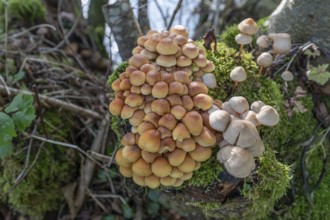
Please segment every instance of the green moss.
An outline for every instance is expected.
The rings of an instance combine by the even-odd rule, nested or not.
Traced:
[[[200,169],[194,172],[193,176],[187,183],[189,186],[206,187],[211,184],[215,182],[214,181],[218,180],[219,173],[223,172],[223,168],[222,166],[218,161],[216,157],[216,154],[218,150],[217,148],[213,148],[213,153],[210,159],[202,163]]]
[[[47,143],[41,143],[35,140],[31,148],[30,158],[28,162],[29,166],[31,166],[25,176],[22,176],[22,180],[7,194],[6,199],[7,203],[15,210],[23,214],[28,216],[32,219],[42,219],[46,212],[58,209],[60,205],[64,200],[62,188],[74,178],[77,172],[76,161],[76,156],[73,150],[54,145]],[[26,150],[19,148],[26,148],[27,142],[21,141],[16,147],[19,153],[12,156],[8,157],[1,161],[0,170],[0,195],[9,191],[15,184],[17,178],[23,170],[26,162]],[[49,110],[44,113],[44,119],[43,126],[39,126],[38,133],[43,133],[45,128],[50,139],[55,139],[61,141],[66,141],[70,134],[70,120],[73,117],[68,114],[64,117],[59,115],[56,111]]]
[[[41,219],[46,212],[59,208],[60,201],[64,200],[62,189],[64,183],[66,183],[70,180],[71,172],[70,163],[63,162],[63,158],[58,158],[52,161],[52,158],[49,156],[56,157],[56,152],[51,147],[46,149],[42,149],[36,163],[28,173],[22,180],[8,195],[8,203],[16,210],[35,219]],[[7,192],[14,184],[16,179],[23,169],[24,165],[22,162],[23,158],[15,156],[3,161],[2,165],[5,165],[3,169],[3,175],[0,180],[1,189],[2,193]],[[31,154],[32,158],[37,155]],[[30,165],[32,162],[31,158]]]
[[[242,195],[246,198],[248,198],[251,202],[250,206],[244,214],[247,217],[253,217],[254,219],[258,219],[265,218],[267,215],[273,208],[275,204],[281,197],[285,195],[290,185],[290,177],[289,173],[290,167],[277,161],[275,154],[267,145],[266,147],[267,149],[263,155],[259,158],[260,162],[260,166],[257,170],[257,184],[254,184],[255,180],[246,179],[242,192]]]
[[[8,15],[8,24],[11,25],[15,25],[18,23],[25,25],[28,27],[29,26],[35,25],[42,22],[46,20],[45,17],[46,16],[44,7],[41,0],[27,0],[23,1],[19,0],[8,0],[8,5],[7,9]],[[0,11],[3,16],[5,14],[5,7],[4,3],[0,3]],[[0,19],[1,21],[1,25],[4,24],[4,16]]]
[[[240,33],[238,29],[238,25],[236,24],[232,24],[234,25],[227,26],[224,31],[220,36],[220,40],[229,47],[236,49],[236,50],[239,49],[239,45],[237,44],[235,40],[235,36]]]

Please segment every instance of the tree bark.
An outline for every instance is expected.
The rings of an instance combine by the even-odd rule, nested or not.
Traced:
[[[270,33],[274,33],[285,32],[290,34],[292,38],[292,43],[302,43],[308,41],[310,41],[316,44],[320,47],[329,50],[330,48],[330,17],[329,10],[330,0],[312,0],[314,1],[306,0],[282,0],[281,4],[277,8],[270,17],[269,22],[270,20],[269,31]]]
[[[105,17],[106,23],[110,26],[111,30],[119,49],[119,53],[122,59],[125,60],[129,59],[132,55],[131,50],[137,45],[136,40],[141,34],[142,36],[141,30],[137,21],[133,13],[129,0],[123,0],[115,2],[114,4],[109,4],[102,7],[103,13]]]
[[[148,0],[139,0],[139,6],[138,21],[141,28],[142,33],[145,34],[150,30],[150,25],[148,15]]]

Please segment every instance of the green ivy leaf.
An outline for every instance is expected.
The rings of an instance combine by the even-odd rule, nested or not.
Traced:
[[[126,203],[127,204],[122,204],[121,208],[122,208],[124,218],[127,219],[133,218],[134,216],[134,210]]]
[[[2,112],[0,112],[0,158],[1,158],[11,153],[12,151],[12,145],[11,141],[14,136],[15,138],[17,134],[16,134],[14,122],[10,116]]]
[[[24,78],[25,74],[25,72],[24,71],[20,71],[18,72],[14,75],[12,80],[13,82],[14,83],[18,81],[19,81]]]
[[[323,86],[323,85],[327,84],[326,83],[330,78],[330,72],[327,71],[328,64],[323,64],[325,65],[320,65],[317,67],[315,67],[311,66],[308,71],[307,74],[308,79],[316,82]]]
[[[29,95],[17,94],[10,104],[5,110],[5,112],[9,113],[13,113],[12,118],[16,126],[20,131],[24,131],[27,127],[29,127],[36,116],[35,113],[35,109],[33,105],[33,96]]]

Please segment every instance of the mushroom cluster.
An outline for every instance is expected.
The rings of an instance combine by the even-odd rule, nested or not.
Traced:
[[[255,21],[251,18],[246,18],[248,19],[245,19],[238,24],[238,28],[240,32],[235,38],[235,40],[240,46],[240,48],[239,57],[242,53],[244,45],[250,44],[252,41],[252,35],[253,35],[257,33],[259,29]]]
[[[247,177],[255,167],[254,157],[260,156],[264,151],[264,145],[256,128],[258,125],[273,126],[279,122],[279,116],[274,108],[259,101],[253,102],[250,107],[247,100],[241,96],[235,96],[222,104],[221,109],[213,107],[210,111],[209,122],[210,126],[215,130],[222,133],[223,139],[219,144],[220,150],[217,155],[218,160],[223,163],[228,173],[235,177],[242,178]]]
[[[211,155],[212,151],[210,147],[216,145],[216,137],[213,130],[208,127],[209,110],[215,102],[208,94],[208,88],[202,81],[202,74],[212,72],[215,68],[214,64],[205,58],[205,51],[197,46],[192,40],[188,39],[188,34],[184,26],[175,26],[169,30],[160,32],[152,30],[145,35],[137,39],[138,46],[132,50],[133,55],[129,60],[129,65],[123,73],[110,85],[115,92],[115,99],[110,102],[109,109],[112,114],[128,120],[132,127],[130,132],[123,136],[121,142],[122,147],[116,152],[115,159],[123,176],[132,177],[134,182],[139,185],[155,188],[161,185],[166,186],[179,186],[186,180],[190,179],[195,171],[200,167],[200,163],[208,159]]]
[[[268,68],[273,62],[273,58],[272,54],[276,55],[277,54],[286,54],[290,52],[291,46],[291,38],[289,34],[285,33],[271,33],[273,34],[266,35],[262,35],[258,37],[257,42],[256,42],[259,47],[265,49],[269,48],[271,45],[272,49],[272,50],[268,52],[263,52],[257,59],[257,63],[260,67],[259,72],[260,75],[262,72],[263,68]]]

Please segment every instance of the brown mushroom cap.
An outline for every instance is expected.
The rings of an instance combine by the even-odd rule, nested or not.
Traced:
[[[194,103],[191,97],[187,95],[185,95],[181,97],[182,101],[182,105],[187,111],[191,111],[193,109],[194,105]]]
[[[125,104],[126,104],[132,107],[136,107],[142,104],[143,104],[144,99],[142,95],[131,93],[133,94],[129,94],[126,98],[125,100]]]
[[[193,59],[197,57],[199,53],[199,48],[193,43],[187,43],[182,46],[182,54],[191,59]]]
[[[183,163],[183,160],[184,162],[186,156],[186,152],[184,150],[180,149],[176,148],[178,149],[176,149],[172,152],[168,154],[168,161],[170,165],[174,166],[178,166]]]
[[[157,158],[161,156],[162,155],[157,152],[158,153],[151,153],[147,151],[143,150],[141,152],[141,157],[148,163],[153,163],[153,161]]]
[[[246,18],[248,19],[245,19],[239,23],[238,28],[240,32],[248,35],[253,35],[257,33],[258,31],[258,27],[255,21],[251,18]]]
[[[144,111],[140,109],[138,110],[136,110],[132,116],[133,117],[129,118],[129,122],[132,126],[136,126],[140,125],[143,120],[143,119],[145,116],[146,115]]]
[[[182,55],[183,56],[179,56],[177,59],[176,64],[178,67],[183,67],[190,66],[192,64],[192,60],[191,59],[187,57]]]
[[[183,141],[185,139],[190,138],[190,133],[186,126],[182,123],[178,123],[172,132],[172,135],[173,139],[179,141]]]
[[[191,158],[189,154],[187,154],[184,160],[178,167],[178,169],[185,173],[187,173],[193,171],[193,170],[195,166],[195,161]]]
[[[205,66],[201,68],[202,71],[207,72],[213,72],[215,70],[215,66],[213,62],[209,60],[207,60],[207,62]]]
[[[166,114],[164,115],[159,119],[158,124],[160,126],[162,126],[170,130],[173,130],[175,127],[177,123],[177,122],[176,118],[171,114]]]
[[[115,160],[118,165],[122,167],[131,167],[132,165],[132,163],[128,161],[124,158],[122,154],[123,148],[120,148],[117,152],[115,156]]]
[[[156,60],[156,62],[159,66],[168,67],[175,66],[176,64],[176,57],[173,55],[159,55]]]
[[[170,38],[162,38],[158,44],[157,43],[156,49],[159,54],[164,55],[172,55],[177,53],[179,49],[179,48],[176,42]]]
[[[176,144],[177,148],[183,149],[185,152],[189,152],[194,151],[196,147],[196,143],[194,139],[193,138],[189,138],[182,141],[183,142],[177,141],[176,140]]]
[[[146,186],[147,186],[152,189],[154,189],[160,186],[160,179],[159,177],[152,174],[150,175],[145,177],[145,182]]]
[[[186,37],[182,35],[177,35],[174,37],[174,41],[180,46],[181,46],[187,43],[187,37]]]
[[[160,180],[161,185],[166,186],[172,186],[175,182],[176,180],[177,179],[170,176],[165,176],[167,177],[161,177]]]
[[[129,162],[133,163],[138,159],[141,157],[141,150],[137,145],[133,145],[131,146],[125,146],[122,150],[122,154],[123,158]]]
[[[131,146],[136,144],[135,135],[135,134],[129,132],[129,133],[124,134],[122,137],[121,141],[121,145],[126,146]]]
[[[121,112],[124,105],[124,101],[123,100],[119,98],[115,98],[109,105],[109,111],[110,111],[112,115],[117,116],[119,116]]]
[[[184,87],[183,89],[183,84],[179,82],[174,81],[174,82],[169,83],[169,95],[175,94],[182,95],[183,93]]]
[[[172,167],[167,160],[163,157],[159,157],[153,162],[151,166],[151,171],[152,169],[153,174],[159,177],[165,177],[171,174],[172,168]]]
[[[168,137],[172,137],[172,131],[164,127],[161,126],[156,129],[160,132],[161,136],[161,139],[164,139]]]
[[[206,94],[208,93],[208,89],[205,84],[202,83],[197,81],[193,81],[188,84],[188,92],[189,96],[193,97],[194,96],[198,94]]]
[[[156,130],[148,130],[141,134],[141,135],[139,139],[138,144],[140,148],[149,152],[154,153],[158,152],[160,148],[160,132]]]
[[[176,33],[177,35],[181,35],[185,37],[186,38],[188,37],[188,33],[185,27],[181,25],[177,25],[173,26],[171,29],[170,27],[170,32],[172,33]]]
[[[175,142],[171,136],[167,137],[166,137],[162,139],[161,138],[160,149],[158,152],[158,153],[163,154],[165,153],[174,151],[176,147]]]
[[[260,66],[265,67],[269,67],[273,62],[273,58],[271,54],[266,52],[262,53],[257,59],[257,64]]]
[[[156,50],[156,46],[157,46],[160,40],[159,34],[155,33],[157,34],[153,34],[147,39],[149,40],[145,41],[143,46],[148,50],[151,52],[157,52]]]
[[[184,173],[184,174],[180,179],[185,181],[191,179],[193,175],[193,172],[187,172],[189,173]]]
[[[203,147],[199,145],[197,145],[194,151],[189,152],[189,154],[192,159],[196,161],[201,162],[205,161],[211,157],[212,153],[212,149],[208,147]]]
[[[203,129],[203,119],[201,115],[196,111],[191,111],[187,113],[186,113],[182,120],[182,121],[191,134],[197,136],[195,135],[199,135],[202,131]]]
[[[180,179],[176,179],[176,182],[172,185],[175,187],[179,187],[183,184],[184,180]]]
[[[142,49],[140,52],[140,54],[144,56],[148,59],[151,60],[155,60],[153,59],[157,58],[158,54],[156,52],[152,52],[146,49]]]
[[[213,99],[209,96],[205,94],[198,94],[193,97],[194,106],[198,108],[198,109],[207,110],[211,108],[213,104]]]
[[[159,115],[164,115],[168,113],[170,113],[171,110],[169,102],[165,99],[157,99],[152,102],[151,107],[152,111],[158,114]]]
[[[154,130],[156,129],[155,124],[154,126],[151,122],[147,122],[145,121],[141,123],[137,128],[137,132],[140,136],[141,135],[147,131],[150,130]]]
[[[187,84],[191,81],[190,80],[188,73],[184,71],[177,71],[173,73],[174,76],[174,80],[181,83],[186,84]]]
[[[133,116],[134,112],[139,108],[136,107],[132,107],[128,105],[124,105],[122,109],[121,114],[120,113],[121,118],[126,119],[128,119]]]
[[[144,46],[145,41],[149,40],[148,39],[148,37],[146,36],[142,36],[137,39],[137,44],[140,46]]]
[[[181,96],[177,94],[173,94],[166,97],[166,98],[170,104],[171,108],[173,106],[179,105],[182,105],[182,101],[180,97]]]
[[[132,178],[134,182],[138,185],[142,186],[146,186],[145,182],[145,178],[144,176],[140,176],[133,173],[133,174]]]
[[[168,95],[169,89],[168,85],[167,83],[163,81],[160,81],[158,82],[153,86],[152,91],[152,96],[156,98],[164,98]]]
[[[157,82],[161,80],[161,76],[160,72],[159,72],[155,70],[150,70],[146,75],[146,82],[152,86]]]
[[[139,176],[148,176],[152,174],[152,172],[150,164],[149,165],[146,161],[145,162],[143,158],[138,159],[136,162],[133,163],[132,168],[133,173]]]
[[[186,110],[185,108],[180,105],[175,105],[177,106],[173,106],[171,109],[171,113],[177,120],[181,120],[185,115],[187,111]]]
[[[139,68],[144,64],[149,63],[149,60],[144,56],[140,54],[134,54],[129,60],[129,65],[134,66],[138,68]]]
[[[119,172],[125,177],[129,178],[133,176],[133,172],[131,168],[132,167],[125,167],[119,166]]]
[[[277,112],[273,107],[266,105],[261,108],[259,113],[256,116],[257,120],[262,124],[266,126],[275,126],[279,121],[279,116]]]
[[[120,90],[125,91],[123,90],[128,90],[130,89],[132,85],[130,81],[131,80],[127,78],[122,80],[121,81],[119,86]]]
[[[144,48],[140,46],[136,46],[138,47],[134,47],[132,51],[133,56],[135,54],[139,54]]]
[[[213,133],[213,132],[208,129],[208,128],[204,126],[202,132],[197,136],[195,136],[193,137],[197,144],[202,145],[200,146],[207,147],[212,146],[216,144],[216,137]]]
[[[232,70],[230,74],[230,78],[234,81],[238,82],[242,82],[242,81],[246,80],[247,76],[245,71],[243,67],[239,66],[237,67],[236,67]]]
[[[181,178],[184,174],[181,170],[176,167],[173,167],[172,171],[171,172],[170,176],[174,178]]]

